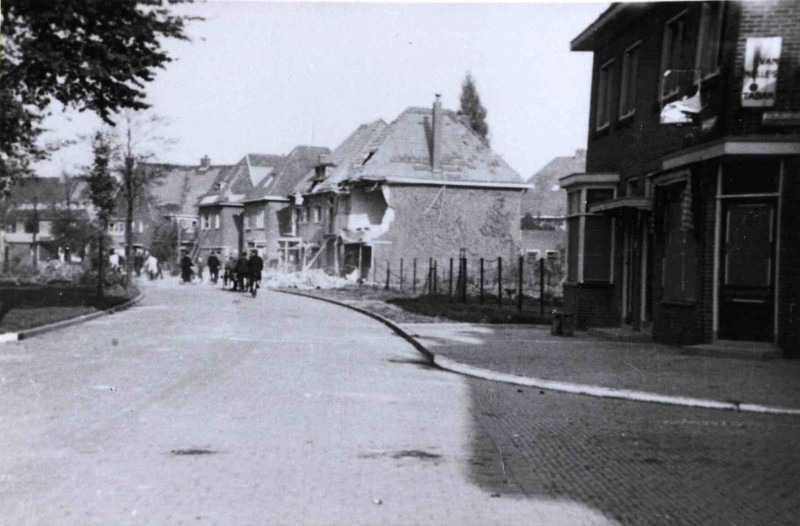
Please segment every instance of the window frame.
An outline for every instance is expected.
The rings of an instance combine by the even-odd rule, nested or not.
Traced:
[[[598,69],[598,75],[595,99],[596,105],[594,114],[595,120],[595,131],[602,131],[610,127],[613,111],[611,107],[614,98],[612,94],[614,71],[613,67],[616,59],[612,57],[600,65]],[[601,122],[601,110],[604,112],[605,122]]]
[[[263,209],[261,209],[256,212],[255,219],[255,228],[258,230],[263,230],[265,227],[265,213]]]
[[[638,40],[628,47],[623,51],[621,79],[619,93],[619,106],[618,111],[619,115],[618,120],[621,121],[633,117],[636,112],[637,80],[642,43],[642,40]],[[631,75],[631,52],[636,51],[634,72]],[[628,84],[630,83],[632,87],[632,94],[628,92]],[[630,108],[629,111],[623,113],[626,106]]]
[[[320,206],[314,206],[313,209],[313,222],[316,223],[321,223],[322,219],[322,207]]]
[[[567,195],[578,194],[577,205],[577,211],[570,210],[569,203],[566,218],[567,222],[571,219],[578,219],[578,236],[577,271],[574,275],[575,279],[572,283],[585,283],[584,274],[586,231],[586,217],[603,217],[603,214],[588,212],[587,195],[589,190],[612,190],[612,200],[618,196],[618,188],[616,184],[610,183],[591,183],[569,190]],[[616,224],[615,218],[608,218],[610,225],[609,275],[607,280],[601,280],[595,279],[587,281],[591,283],[614,283],[614,267]],[[568,267],[571,256],[569,249],[571,232],[568,231],[564,259]],[[569,267],[564,274],[569,277]]]
[[[725,2],[713,2],[703,1],[701,7],[700,18],[698,28],[698,34],[695,58],[695,83],[701,82],[719,74],[721,70],[721,65],[722,39],[724,26]],[[713,43],[716,48],[713,58],[714,62],[713,70],[709,69],[707,73],[702,70],[707,41],[707,32],[711,23],[716,23],[717,34]],[[718,7],[719,10],[713,18],[711,12],[712,4]]]
[[[672,33],[667,28],[676,23],[681,22],[683,25],[680,32],[680,60],[685,58],[683,55],[683,48],[685,44],[688,9],[684,9],[664,23],[662,37],[662,42],[661,59],[659,81],[659,96],[662,101],[680,94],[680,82],[675,81],[675,89],[665,94],[665,89],[667,86],[667,79],[664,74],[667,70],[677,70],[685,68],[684,64],[671,65],[671,47],[673,43]]]

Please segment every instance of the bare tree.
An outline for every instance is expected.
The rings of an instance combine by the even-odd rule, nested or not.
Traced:
[[[124,228],[125,248],[126,290],[129,290],[133,272],[133,224],[136,207],[146,198],[149,185],[164,175],[162,171],[148,167],[143,164],[155,158],[158,152],[173,145],[174,141],[158,133],[167,124],[162,117],[150,112],[126,110],[122,113],[119,126],[115,129],[117,146],[116,171],[119,176],[121,197],[124,201],[125,215]]]

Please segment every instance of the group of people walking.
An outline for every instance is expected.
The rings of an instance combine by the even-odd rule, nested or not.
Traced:
[[[204,263],[208,268],[211,282],[215,284],[219,281],[220,270],[223,270],[223,288],[230,288],[235,291],[247,291],[254,295],[260,286],[261,276],[264,266],[263,260],[256,250],[252,250],[249,257],[243,251],[237,258],[230,254],[223,266],[222,257],[220,251],[212,251]],[[188,253],[184,253],[181,259],[181,282],[188,283],[192,281],[194,264]],[[200,275],[202,279],[202,269]],[[203,267],[198,265],[201,270]]]

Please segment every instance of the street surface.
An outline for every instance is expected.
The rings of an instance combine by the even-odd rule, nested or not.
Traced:
[[[800,453],[797,419],[692,410],[554,394],[466,378],[427,367],[414,349],[386,327],[358,313],[315,300],[264,291],[256,298],[206,285],[181,285],[168,280],[145,286],[146,300],[131,310],[25,341],[0,346],[0,525],[60,525],[463,524],[798,524]]]

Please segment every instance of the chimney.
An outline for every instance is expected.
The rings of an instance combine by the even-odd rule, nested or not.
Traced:
[[[201,158],[200,163],[200,170],[203,171],[207,170],[210,166],[210,158],[206,155]]]
[[[438,178],[441,174],[442,137],[442,110],[440,98],[440,94],[437,94],[433,105],[432,114],[432,152],[431,159],[433,175],[434,178]]]

